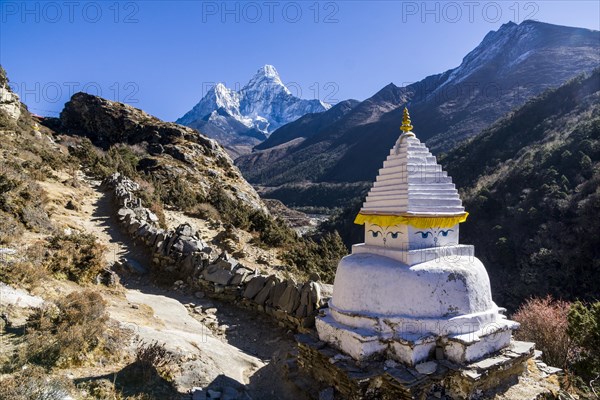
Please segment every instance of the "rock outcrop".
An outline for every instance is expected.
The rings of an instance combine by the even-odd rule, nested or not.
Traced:
[[[138,146],[148,154],[139,160],[136,169],[150,173],[160,182],[168,184],[180,179],[186,182],[195,195],[207,196],[215,186],[223,189],[229,197],[252,208],[268,212],[257,193],[244,179],[225,150],[214,140],[206,137],[194,129],[173,123],[167,123],[141,110],[122,103],[115,102],[84,93],[75,93],[60,114],[60,131],[67,134],[88,137],[94,145],[107,149],[114,145],[126,144]]]
[[[21,103],[18,95],[11,90],[8,84],[8,79],[5,71],[0,65],[0,111],[3,111],[12,121],[17,121],[21,115]]]

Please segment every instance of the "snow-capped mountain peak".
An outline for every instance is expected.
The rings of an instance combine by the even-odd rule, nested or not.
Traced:
[[[226,146],[240,142],[240,136],[250,137],[252,144],[256,144],[282,125],[292,122],[308,113],[316,113],[325,111],[332,106],[318,100],[306,100],[295,97],[284,84],[274,66],[266,65],[259,69],[246,85],[239,91],[227,88],[224,84],[220,83],[211,88],[195,107],[176,122],[193,127],[216,139]]]
[[[291,93],[282,81],[277,71],[274,66],[270,65],[265,65],[256,72],[256,73],[242,90],[243,91],[250,91],[254,90],[258,91],[263,90],[273,90],[277,91],[282,90],[290,95]]]

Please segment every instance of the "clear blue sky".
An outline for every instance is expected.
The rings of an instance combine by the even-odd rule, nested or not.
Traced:
[[[33,112],[43,115],[57,115],[72,93],[84,89],[112,100],[124,101],[166,120],[175,120],[191,108],[212,83],[220,81],[231,87],[245,84],[258,68],[265,64],[273,64],[292,91],[304,98],[318,98],[333,102],[349,98],[365,99],[390,82],[403,85],[458,66],[464,56],[482,40],[486,33],[509,21],[519,23],[528,18],[563,25],[600,30],[600,1],[459,1],[455,2],[417,1],[181,1],[0,1],[0,63],[6,68],[13,86]]]

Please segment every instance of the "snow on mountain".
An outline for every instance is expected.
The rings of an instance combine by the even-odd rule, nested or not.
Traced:
[[[251,147],[265,139],[275,130],[281,126],[294,121],[306,114],[323,112],[329,109],[332,105],[316,100],[308,100],[295,97],[283,83],[276,69],[271,65],[264,65],[241,90],[237,91],[228,88],[220,83],[211,88],[203,98],[187,113],[177,121],[177,123],[193,127],[214,138],[229,149],[232,155],[250,151]]]

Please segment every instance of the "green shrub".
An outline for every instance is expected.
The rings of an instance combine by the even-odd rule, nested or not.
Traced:
[[[327,233],[320,237],[311,238],[307,237],[300,238],[282,254],[283,261],[294,267],[298,270],[308,275],[315,273],[319,274],[323,281],[332,283],[335,276],[335,272],[339,261],[343,256],[347,255],[347,250],[339,234],[336,232],[332,233]]]
[[[595,302],[587,306],[583,303],[578,301],[573,304],[568,314],[568,333],[577,348],[577,356],[573,363],[573,367],[577,374],[581,376],[587,382],[592,379],[597,378],[600,373],[600,302]],[[600,382],[598,382],[596,387],[600,388]]]

